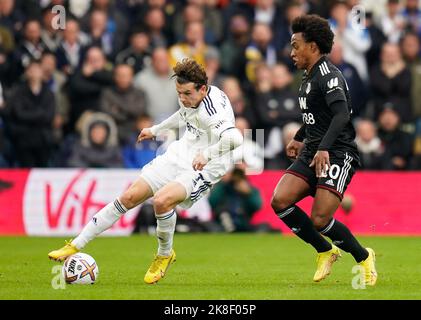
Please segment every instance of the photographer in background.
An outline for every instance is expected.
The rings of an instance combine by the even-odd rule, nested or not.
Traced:
[[[237,167],[230,172],[219,183],[214,186],[209,197],[209,202],[215,216],[215,221],[221,226],[221,231],[232,232],[239,232],[256,231],[256,227],[249,223],[254,213],[258,211],[262,205],[262,199],[259,190],[251,185],[248,180],[243,169]]]

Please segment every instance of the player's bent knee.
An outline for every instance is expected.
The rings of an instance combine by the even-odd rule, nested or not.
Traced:
[[[271,200],[271,206],[275,213],[286,208],[292,205],[293,203],[282,197],[273,196]]]
[[[119,198],[120,202],[129,210],[133,208],[138,204],[138,200],[136,196],[132,193],[134,192],[125,191]]]
[[[153,203],[154,203],[155,212],[167,212],[173,209],[173,202],[170,197],[162,194],[159,194],[155,195]]]

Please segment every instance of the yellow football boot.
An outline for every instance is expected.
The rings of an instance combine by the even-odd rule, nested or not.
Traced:
[[[168,256],[162,256],[156,255],[150,267],[145,275],[144,280],[147,284],[153,284],[157,282],[162,278],[164,277],[170,265],[176,261],[176,255],[174,250],[172,250],[170,255]]]
[[[370,286],[374,286],[377,280],[377,274],[375,266],[375,254],[374,250],[370,248],[366,248],[367,252],[368,251],[369,255],[366,259],[359,263],[359,265],[363,268],[364,272],[364,280],[366,285]]]
[[[51,251],[48,255],[48,257],[52,260],[59,261],[63,261],[68,257],[80,251],[70,242],[73,240],[68,240],[70,241],[65,241],[65,246],[57,250]]]
[[[326,278],[330,273],[333,264],[341,255],[339,248],[332,244],[332,249],[328,251],[319,253],[318,254],[316,262],[317,262],[317,269],[314,275],[313,280],[313,281],[318,282]]]

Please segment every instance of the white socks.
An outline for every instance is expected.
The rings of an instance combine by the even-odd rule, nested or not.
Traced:
[[[97,236],[111,227],[114,223],[118,221],[123,214],[128,211],[117,198],[114,202],[110,203],[100,210],[84,228],[80,234],[71,243],[76,246],[76,248],[80,250],[84,248],[88,242],[92,240]],[[177,217],[175,210],[170,210],[172,211],[159,215],[155,214],[157,221],[157,226],[156,233],[158,240],[159,247],[158,248],[158,255],[163,256],[169,256],[171,253]]]
[[[114,200],[116,201],[110,203],[100,210],[93,218],[84,228],[77,238],[72,241],[72,244],[76,246],[76,248],[80,250],[84,248],[88,242],[89,242],[93,239],[98,235],[111,227],[114,223],[118,221],[123,214],[129,210],[124,207],[118,199]]]
[[[157,226],[156,233],[158,240],[159,247],[158,250],[158,255],[163,256],[169,256],[171,253],[173,242],[173,238],[175,230],[176,223],[177,217],[175,210],[170,210],[172,211],[159,215],[155,214],[157,221]]]

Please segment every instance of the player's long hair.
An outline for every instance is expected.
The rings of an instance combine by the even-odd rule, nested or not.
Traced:
[[[292,25],[292,33],[302,33],[303,37],[306,42],[315,42],[318,47],[321,54],[326,54],[330,53],[333,45],[334,34],[330,28],[329,24],[327,20],[317,15],[304,15],[297,18],[293,20]]]
[[[175,74],[171,77],[176,77],[176,81],[180,84],[183,84],[191,82],[195,84],[195,88],[198,89],[204,85],[207,85],[208,81],[208,77],[207,77],[205,69],[194,60],[189,58],[184,58],[181,62],[177,62],[177,63],[173,70]]]

